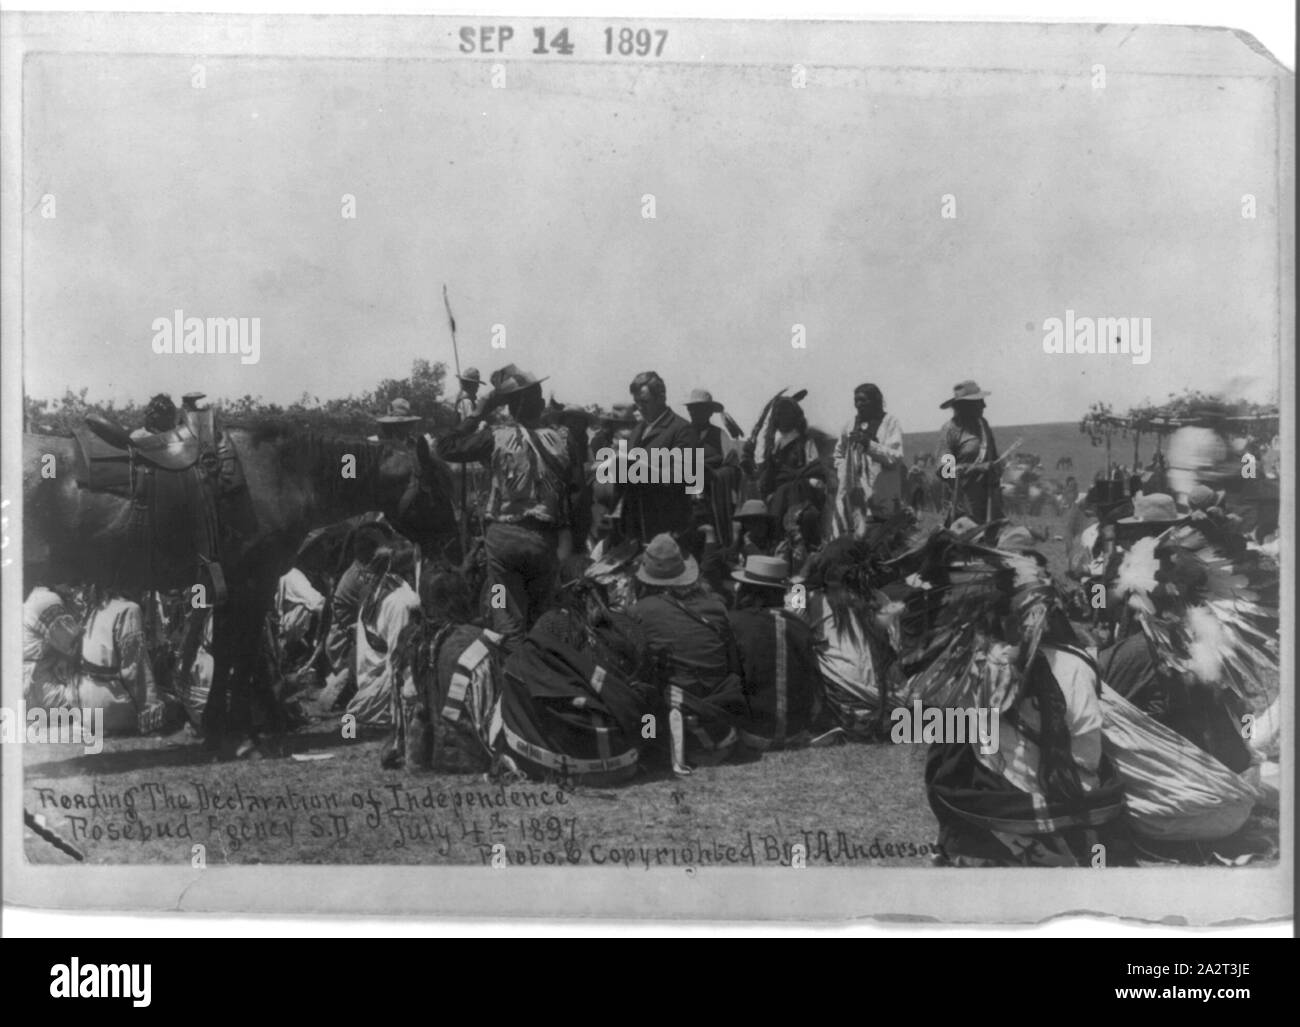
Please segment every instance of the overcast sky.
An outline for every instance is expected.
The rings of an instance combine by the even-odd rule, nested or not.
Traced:
[[[973,377],[993,392],[988,413],[995,424],[1074,420],[1098,397],[1121,407],[1190,386],[1270,399],[1278,381],[1275,135],[1271,88],[1260,79],[1151,75],[1095,91],[1083,76],[824,70],[794,90],[787,70],[713,65],[509,64],[507,88],[491,89],[487,64],[452,61],[229,59],[205,61],[206,88],[191,87],[192,58],[31,56],[25,75],[25,388],[40,397],[87,385],[92,397],[141,400],[159,389],[283,400],[361,392],[424,357],[452,362],[440,286],[449,286],[464,362],[488,371],[509,360],[538,373],[565,402],[622,402],[635,372],[658,369],[678,405],[692,387],[707,387],[747,425],[777,387],[807,388],[810,418],[834,428],[850,413],[853,384],[875,380],[909,432],[937,428],[955,381]],[[180,308],[189,316],[261,317],[261,360],[153,354],[151,322]],[[1084,317],[1150,317],[1154,359],[1139,367],[1123,356],[1045,355],[1043,322],[1069,309]],[[57,219],[34,217],[45,194],[56,196]],[[506,350],[489,348],[493,324],[506,326]],[[342,195],[356,196],[356,219],[341,217]],[[805,326],[807,349],[791,347],[792,326]],[[1245,193],[1256,196],[1257,218],[1241,217]],[[956,218],[941,217],[944,194],[955,197]],[[642,217],[644,195],[654,194],[655,219]]]

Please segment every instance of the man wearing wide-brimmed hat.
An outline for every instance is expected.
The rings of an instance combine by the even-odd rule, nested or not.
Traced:
[[[734,725],[745,708],[738,651],[723,602],[699,584],[700,570],[694,558],[684,552],[669,534],[656,535],[644,552],[636,572],[641,597],[631,609],[632,618],[641,625],[653,650],[657,652],[667,668],[663,684],[668,708],[673,768],[678,775],[690,774],[690,764],[717,765],[729,755],[738,738]]]
[[[728,460],[738,463],[740,458],[740,445],[733,440],[738,437],[739,426],[726,415],[723,404],[715,400],[710,391],[698,388],[691,391],[684,405],[688,413],[689,419],[710,462],[718,465]],[[721,414],[727,419],[730,434],[712,421],[713,416]]]
[[[761,751],[806,743],[817,708],[820,673],[809,624],[785,606],[786,591],[791,587],[790,566],[784,557],[748,556],[743,567],[731,574],[737,583],[736,606],[729,618],[740,655],[748,709],[739,733],[743,745]]]
[[[1187,506],[1193,512],[1208,513],[1220,508],[1223,502],[1225,493],[1221,490],[1215,490],[1206,485],[1197,483],[1189,492],[1187,498]]]
[[[772,555],[779,538],[776,522],[761,499],[751,499],[745,501],[735,513],[734,520],[738,527],[733,543],[728,549],[728,558],[733,567],[741,565],[747,557],[754,555]]]
[[[691,424],[696,432],[704,455],[705,485],[703,492],[696,498],[698,523],[707,523],[713,528],[719,543],[724,546],[730,546],[732,513],[739,498],[742,476],[740,467],[741,447],[736,440],[740,433],[739,425],[727,417],[731,435],[712,422],[714,415],[725,414],[724,405],[715,400],[707,389],[694,389],[685,404]]]
[[[991,394],[981,389],[974,380],[966,380],[956,384],[951,397],[940,404],[940,409],[953,409],[952,419],[941,428],[936,454],[937,471],[946,491],[946,524],[960,516],[967,516],[981,525],[1002,518],[1002,501],[998,451],[991,428],[984,416],[985,398]]]
[[[473,413],[482,381],[479,370],[473,366],[456,376],[460,386],[460,390],[455,400],[455,408],[459,421],[463,421]]]
[[[438,455],[449,461],[486,463],[491,473],[489,493],[483,513],[493,624],[507,650],[517,647],[550,598],[555,585],[561,531],[571,527],[579,491],[566,428],[540,425],[545,406],[540,385],[544,380],[511,364],[491,374],[492,394],[479,398],[469,419],[438,441]],[[494,427],[483,423],[490,410],[504,405],[509,409],[509,420]]]
[[[375,418],[380,427],[379,440],[409,441],[414,426],[423,419],[414,413],[408,400],[403,397],[396,397],[390,401],[386,413]]]
[[[1143,537],[1154,532],[1158,533],[1182,520],[1173,497],[1162,493],[1139,494],[1132,499],[1133,512],[1129,515],[1117,518],[1114,522],[1122,534],[1127,534],[1133,537]]]
[[[369,441],[382,443],[383,455],[375,497],[377,507],[388,512],[397,527],[415,536],[422,532],[439,500],[426,437],[416,430],[423,418],[415,412],[407,398],[397,397],[390,400],[386,413],[375,418],[379,426],[379,435],[369,437]]]
[[[481,529],[480,519],[488,488],[488,477],[484,468],[479,464],[461,465],[459,472],[463,521],[466,535],[477,537]],[[473,414],[482,380],[480,371],[475,367],[470,367],[456,377],[460,388],[453,404],[458,424],[462,424]]]

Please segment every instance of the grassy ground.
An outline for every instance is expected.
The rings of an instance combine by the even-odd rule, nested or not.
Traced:
[[[478,777],[383,771],[378,764],[382,742],[375,735],[349,741],[319,725],[291,736],[286,759],[213,764],[194,745],[170,747],[158,739],[111,740],[102,754],[85,757],[76,746],[30,746],[26,752],[25,807],[85,854],[88,863],[189,863],[198,843],[209,863],[481,863],[497,852],[510,862],[663,865],[721,862],[763,866],[789,862],[793,844],[804,843],[809,865],[926,865],[936,829],[922,786],[925,746],[858,745],[766,755],[759,761],[701,770],[683,781],[658,771],[615,790],[582,789],[571,793],[535,783],[494,787]],[[27,831],[27,856],[37,862],[70,860]],[[327,754],[330,759],[299,762],[291,754]]]

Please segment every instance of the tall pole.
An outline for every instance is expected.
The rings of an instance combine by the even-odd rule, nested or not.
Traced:
[[[468,474],[466,465],[461,463],[461,498],[460,537],[462,549],[462,560],[468,552],[469,548]],[[461,369],[456,336],[456,324],[449,302],[447,286],[443,283],[443,296],[453,348],[454,365],[459,387]]]
[[[447,288],[444,282],[442,292],[449,325],[450,333],[452,340],[455,372],[459,382],[461,368],[459,358],[457,341],[456,336],[456,324],[450,307]]]

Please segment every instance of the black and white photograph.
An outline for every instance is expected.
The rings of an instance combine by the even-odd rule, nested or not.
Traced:
[[[54,909],[764,919],[913,916],[939,922],[1032,922],[1066,911],[1197,924],[1284,919],[1292,909],[1294,730],[1294,59],[1231,27],[1065,22],[726,20],[511,15],[5,14],[3,18],[3,766],[7,901]]]

